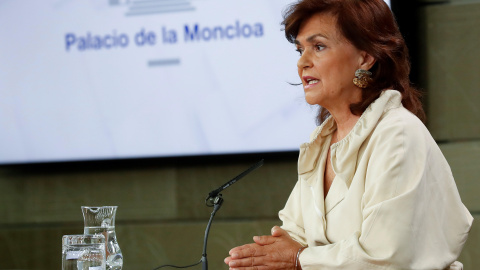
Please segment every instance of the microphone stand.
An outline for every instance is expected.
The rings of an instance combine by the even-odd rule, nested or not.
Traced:
[[[213,221],[215,215],[222,205],[224,201],[220,192],[227,188],[254,170],[262,166],[264,161],[263,159],[258,162],[234,178],[215,190],[210,192],[206,198],[205,202],[208,207],[213,207],[213,210],[206,228],[205,232],[203,250],[201,260],[197,263],[192,265],[186,266],[163,265],[154,269],[155,270],[165,267],[183,268],[187,268],[195,266],[202,263],[202,270],[208,270],[207,249],[207,245],[208,237],[211,225]]]
[[[205,233],[204,244],[202,256],[201,260],[202,264],[202,270],[208,270],[208,264],[206,251],[207,249],[207,243],[209,231],[214,217],[216,213],[220,208],[224,201],[220,192],[224,190],[254,170],[262,166],[264,162],[263,159],[258,162],[223,185],[215,190],[210,192],[205,201],[206,205],[210,207],[214,207],[209,221]]]
[[[204,242],[202,256],[201,260],[202,264],[202,270],[208,270],[208,266],[207,253],[206,254],[207,249],[207,245],[208,237],[211,225],[213,220],[216,213],[220,208],[222,206],[223,202],[222,194],[218,194],[218,195],[212,198],[208,198],[207,201],[209,200],[213,205],[214,208],[212,212],[208,223],[205,232]]]

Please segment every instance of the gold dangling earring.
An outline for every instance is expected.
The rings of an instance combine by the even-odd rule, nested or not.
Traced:
[[[357,87],[362,88],[367,88],[372,81],[373,81],[371,77],[372,75],[373,74],[369,71],[361,69],[358,69],[355,73],[355,77],[353,80],[353,82]]]

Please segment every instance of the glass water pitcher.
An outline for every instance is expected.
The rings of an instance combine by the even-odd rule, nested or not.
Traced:
[[[121,270],[123,265],[123,256],[117,241],[115,231],[115,217],[117,206],[105,206],[97,207],[81,206],[84,219],[84,234],[101,234],[105,236],[106,270]]]

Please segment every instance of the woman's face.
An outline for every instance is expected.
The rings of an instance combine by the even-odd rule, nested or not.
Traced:
[[[371,67],[367,63],[370,57],[364,52],[359,50],[350,43],[341,33],[337,28],[336,17],[327,13],[320,13],[314,15],[302,23],[295,41],[297,49],[301,56],[297,63],[299,76],[302,80],[305,93],[305,99],[310,104],[317,104],[325,108],[331,112],[337,108],[349,108],[350,104],[361,101],[361,89],[355,86],[352,81],[356,70],[360,68],[367,69]]]

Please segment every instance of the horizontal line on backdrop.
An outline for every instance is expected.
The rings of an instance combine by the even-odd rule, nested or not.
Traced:
[[[448,139],[436,140],[436,143],[439,145],[453,144],[457,143],[461,144],[466,143],[476,143],[474,142],[480,143],[480,139],[478,138],[463,138],[465,139],[460,138],[456,138],[454,139]]]
[[[476,216],[480,216],[480,211],[470,211],[471,215],[473,216],[478,215]]]
[[[137,0],[139,1],[135,1],[134,0],[133,5],[142,4],[154,3],[171,2],[177,2],[180,0]],[[188,0],[183,0],[186,1]]]
[[[175,58],[171,59],[164,59],[150,60],[148,61],[148,65],[149,67],[162,66],[175,65],[179,65],[180,63],[180,59],[178,58]]]

